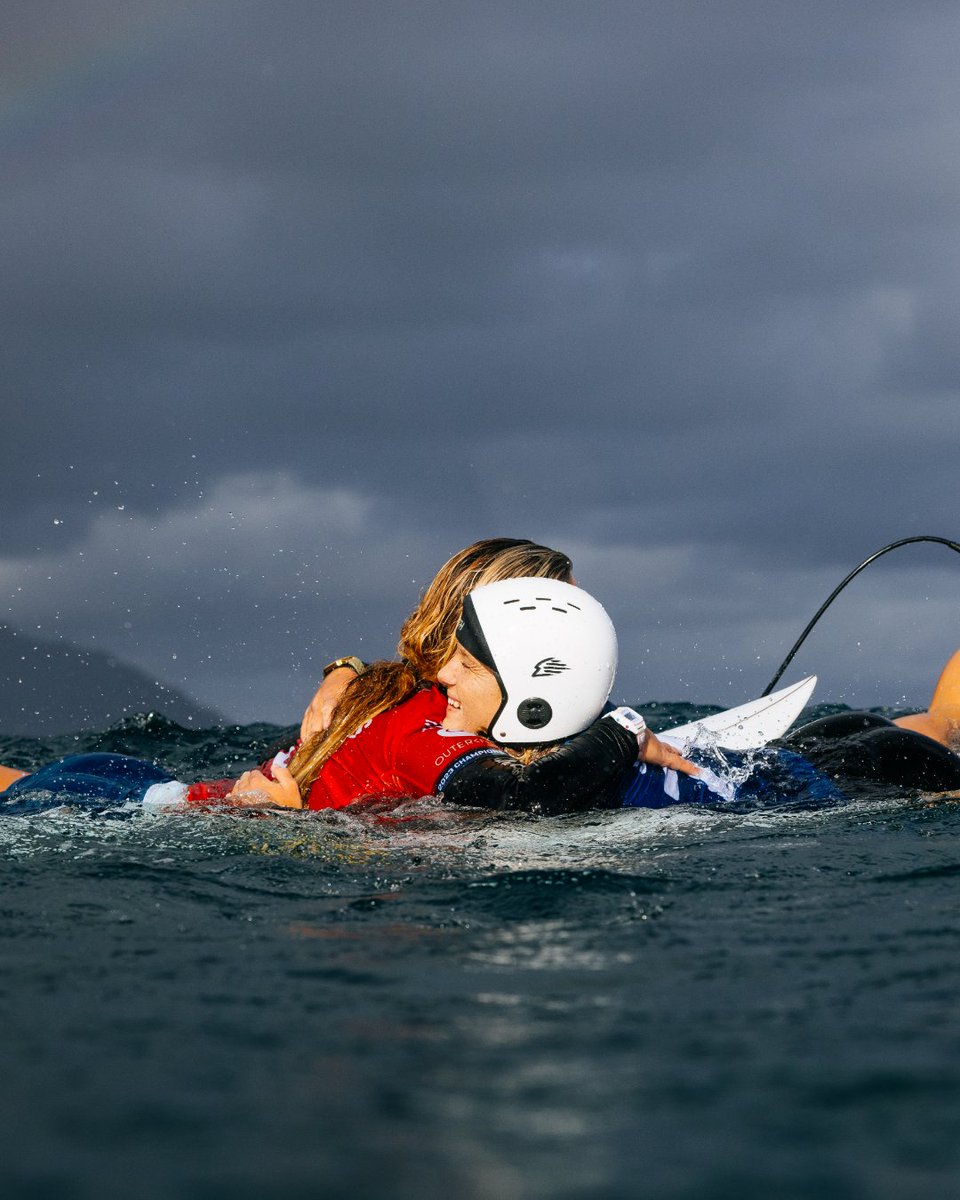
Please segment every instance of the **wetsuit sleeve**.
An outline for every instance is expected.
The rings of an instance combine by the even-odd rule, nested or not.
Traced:
[[[442,797],[448,803],[501,810],[537,811],[552,814],[621,805],[620,790],[626,776],[638,756],[637,737],[611,719],[601,718],[586,730],[527,765],[505,754],[475,759],[468,756],[453,764],[443,780]]]
[[[203,805],[224,800],[232,789],[236,782],[235,778],[215,780],[199,781],[189,785],[185,797],[187,804],[196,805]]]

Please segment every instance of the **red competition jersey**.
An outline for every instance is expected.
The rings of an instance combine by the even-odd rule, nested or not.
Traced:
[[[446,731],[439,726],[446,712],[446,698],[436,687],[418,691],[402,703],[373,718],[347,739],[323,766],[309,793],[305,807],[312,809],[344,807],[366,796],[396,798],[437,794],[453,764],[482,756],[503,756],[504,752],[482,737],[470,733]]]
[[[449,732],[439,727],[446,712],[446,698],[436,687],[419,690],[402,703],[373,718],[346,739],[323,767],[312,785],[304,807],[312,809],[344,807],[364,797],[399,798],[430,795],[439,792],[452,765],[487,755],[503,757],[505,753],[483,738],[466,732]],[[188,804],[214,804],[225,799],[236,781],[227,779],[191,783],[187,795]],[[271,761],[259,767],[270,778],[274,778]]]

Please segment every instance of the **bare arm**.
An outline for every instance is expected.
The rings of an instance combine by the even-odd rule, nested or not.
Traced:
[[[333,669],[326,676],[305,710],[300,727],[301,740],[305,742],[311,736],[328,728],[334,710],[348,684],[358,677],[353,667],[346,666]]]
[[[645,740],[640,741],[639,761],[666,769],[670,769],[692,776],[699,774],[699,768],[681,755],[676,749],[669,744],[657,738],[651,731],[647,729]]]

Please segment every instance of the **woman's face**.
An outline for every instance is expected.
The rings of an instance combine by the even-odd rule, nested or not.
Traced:
[[[441,726],[446,730],[486,734],[502,702],[500,686],[493,672],[457,643],[454,655],[438,673],[438,682],[446,687],[448,708]]]

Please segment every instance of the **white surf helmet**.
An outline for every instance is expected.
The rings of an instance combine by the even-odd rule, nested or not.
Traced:
[[[612,688],[617,664],[617,639],[613,624],[601,604],[582,589],[560,581],[537,578],[514,578],[475,588],[466,598],[456,637],[462,646],[496,675],[503,700],[490,725],[490,735],[497,743],[530,745],[556,741],[581,731],[599,716]]]

